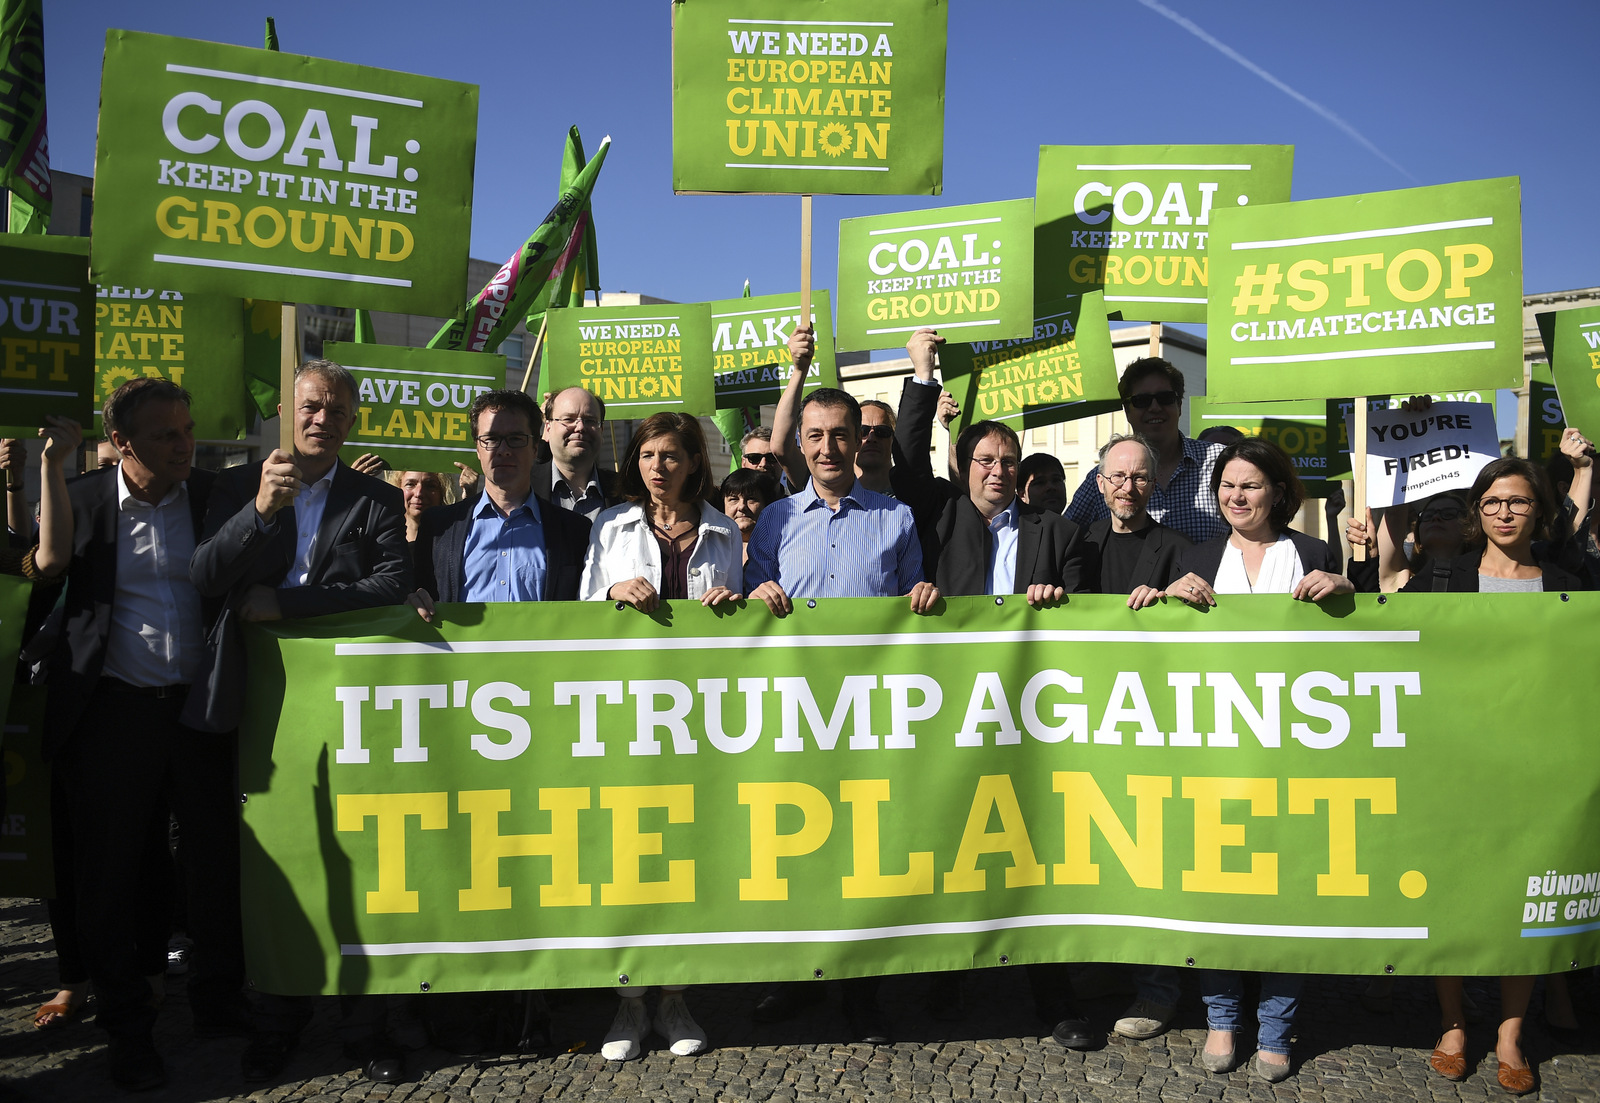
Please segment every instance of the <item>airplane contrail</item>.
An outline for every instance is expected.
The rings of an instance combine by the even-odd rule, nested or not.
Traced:
[[[1413,174],[1385,153],[1350,124],[1332,111],[1304,95],[1219,40],[1185,17],[1156,0],[1137,0],[1144,6],[1168,19],[1327,120],[1412,182],[1421,183]]]

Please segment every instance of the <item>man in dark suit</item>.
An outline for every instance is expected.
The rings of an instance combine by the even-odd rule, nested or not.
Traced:
[[[535,460],[532,471],[532,486],[540,500],[580,514],[591,522],[604,509],[620,503],[617,472],[599,467],[605,411],[603,400],[581,387],[569,387],[549,397],[544,408],[543,439],[549,450],[550,460]]]
[[[189,393],[165,380],[142,378],[124,383],[105,403],[103,419],[121,462],[74,480],[69,488],[74,527],[61,634],[51,661],[44,753],[56,769],[66,801],[77,918],[87,965],[99,1002],[97,1021],[110,1035],[110,1075],[121,1086],[138,1091],[162,1084],[165,1070],[151,1039],[165,963],[166,916],[170,907],[169,811],[181,824],[196,972],[189,990],[197,1034],[232,1033],[242,1026],[237,869],[237,804],[231,740],[181,724],[179,715],[204,664],[206,609],[189,577],[188,560],[199,539],[213,475],[192,468],[194,441]]]
[[[535,402],[521,390],[496,390],[477,396],[469,415],[485,479],[483,495],[427,511],[420,519],[415,550],[417,590],[409,599],[425,619],[432,621],[434,602],[577,600],[591,522],[580,513],[557,508],[535,494],[533,454],[541,419]]]
[[[235,467],[220,474],[212,491],[202,539],[189,565],[194,585],[206,598],[226,600],[211,632],[205,683],[197,686],[183,715],[188,723],[211,731],[231,731],[239,723],[247,671],[239,622],[308,617],[403,602],[412,585],[401,490],[338,462],[338,454],[355,420],[357,387],[349,371],[331,361],[317,360],[304,363],[295,374],[292,407],[279,413],[293,420],[293,453],[275,449],[263,464]],[[281,1070],[311,1012],[310,1000],[268,996],[255,1007],[256,1030],[240,1061],[247,1080],[271,1079]],[[397,1054],[381,1046],[381,1001],[356,998],[344,1002],[346,1050],[359,1053],[373,1079],[396,1080],[402,1073]]]
[[[1180,553],[1193,545],[1186,536],[1151,519],[1147,508],[1153,491],[1157,452],[1142,436],[1114,435],[1100,451],[1096,479],[1110,515],[1090,525],[1085,539],[1096,551],[1100,567],[1095,590],[1101,593],[1128,594],[1130,608],[1147,607],[1179,574],[1175,567]]]

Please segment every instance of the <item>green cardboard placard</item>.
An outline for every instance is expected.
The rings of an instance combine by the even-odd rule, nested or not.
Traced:
[[[204,440],[240,439],[254,424],[257,412],[243,380],[244,321],[238,298],[184,294],[172,290],[115,286],[98,288],[95,306],[95,404],[93,433],[104,436],[100,413],[106,399],[124,382],[141,377],[165,379],[190,391],[196,438]]]
[[[1536,317],[1554,385],[1560,396],[1562,410],[1568,424],[1575,426],[1590,440],[1596,440],[1600,430],[1600,307],[1591,307],[1540,313]]]
[[[1536,362],[1531,367],[1528,389],[1526,436],[1528,449],[1528,458],[1543,465],[1560,452],[1560,440],[1566,424],[1560,399],[1548,363]]]
[[[944,0],[677,0],[673,5],[673,186],[676,193],[888,194],[941,194],[942,178],[947,7]]]
[[[839,231],[837,348],[851,350],[891,348],[904,344],[914,330],[928,325],[953,338],[1000,340],[1028,338],[1033,333],[1033,267],[1032,200],[1025,199],[968,205],[842,220]]]
[[[0,277],[5,283],[5,295],[0,298],[0,436],[32,436],[47,415],[68,416],[87,428],[91,420],[95,386],[93,341],[95,289],[88,276],[89,239],[25,234],[0,234]]]
[[[951,430],[957,433],[976,421],[996,420],[1019,430],[1092,416],[1121,408],[1117,388],[1118,375],[1103,299],[1099,292],[1083,294],[1036,306],[1032,335],[1020,340],[961,343],[950,341],[940,349],[940,373],[945,386],[954,394],[962,410]]]
[[[717,408],[712,367],[713,330],[709,303],[667,303],[622,307],[550,309],[547,339],[550,351],[544,384],[553,392],[580,385],[605,401],[608,418],[645,418],[654,413],[673,410],[708,416]]]
[[[1280,203],[1289,201],[1294,147],[1273,145],[1213,146],[1045,146],[1040,147],[1036,201],[1037,280],[1041,299],[1104,289],[1107,308],[1129,320],[1204,322],[1210,282],[1209,241],[1213,212],[1238,206]]]
[[[482,392],[505,387],[505,357],[495,354],[384,345],[329,342],[324,345],[323,356],[348,368],[356,378],[359,389],[355,424],[339,456],[348,463],[365,452],[380,455],[392,469],[453,473],[455,460],[479,467],[469,414],[473,400]]]
[[[478,92],[472,85],[285,53],[112,29],[107,36],[96,166],[93,274],[100,283],[181,288],[199,293],[316,302],[418,314],[448,314],[459,305],[467,279]]]
[[[1252,437],[1261,437],[1279,445],[1290,457],[1308,495],[1319,499],[1329,494],[1328,473],[1338,434],[1329,428],[1327,403],[1323,401],[1244,403],[1214,403],[1201,394],[1189,397],[1189,435],[1198,438],[1206,428],[1229,425]]]
[[[786,342],[801,317],[799,292],[786,294],[730,299],[710,303],[717,408],[745,408],[777,403],[786,387],[792,366]],[[816,351],[807,373],[804,394],[819,387],[838,387],[830,298],[824,288],[812,292],[811,321],[816,338]]]
[[[1508,177],[1302,202],[1215,210],[1210,245],[1214,293],[1208,305],[1208,392],[1221,401],[1257,401],[1520,387],[1523,383],[1520,182]]]

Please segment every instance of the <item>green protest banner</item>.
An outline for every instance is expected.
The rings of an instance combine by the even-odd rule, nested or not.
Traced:
[[[1600,306],[1540,313],[1536,317],[1553,383],[1560,394],[1561,406],[1568,424],[1576,426],[1587,439],[1595,440],[1600,432]]]
[[[940,194],[942,183],[947,5],[941,0],[678,0],[673,5],[673,186],[676,193]]]
[[[9,671],[14,669],[21,644],[24,624],[33,583],[18,576],[0,574],[0,667]],[[14,678],[0,679],[0,716],[6,716],[10,695],[14,687]]]
[[[1208,303],[1208,391],[1221,401],[1289,400],[1522,385],[1520,183],[1512,177],[1362,195],[1214,211],[1211,241],[1213,295]]]
[[[947,343],[940,350],[940,377],[962,408],[951,430],[957,433],[976,421],[996,419],[1018,430],[1091,416],[1120,409],[1115,361],[1102,294],[1093,292],[1037,305],[1030,337],[1018,340]]]
[[[9,709],[5,712],[4,737],[0,747],[6,791],[5,814],[0,820],[0,897],[50,898],[55,896],[50,824],[50,774],[41,752],[46,691],[44,686],[5,686],[10,693]],[[7,670],[15,658],[15,646],[9,651],[0,651],[7,659]],[[4,691],[0,691],[0,705],[4,705]],[[0,578],[0,585],[14,581]],[[24,601],[28,586],[23,583]]]
[[[0,436],[32,435],[48,415],[67,415],[86,427],[90,423],[95,387],[92,336],[96,287],[88,280],[88,239],[50,236],[34,234],[0,234],[0,277],[4,278],[7,293],[0,301],[0,417]]]
[[[1219,146],[1046,146],[1040,147],[1035,208],[1038,294],[1047,299],[1104,289],[1107,308],[1131,320],[1204,322],[1210,281],[1208,238],[1213,211],[1251,204],[1281,203],[1289,201],[1294,147],[1269,145]]]
[[[478,93],[471,85],[297,55],[112,29],[107,35],[96,162],[93,273],[98,282],[177,287],[200,293],[318,302],[399,312],[442,315],[458,306],[466,283]]]
[[[745,408],[777,403],[787,385],[792,366],[787,347],[788,338],[801,318],[800,295],[792,293],[723,300],[709,304],[713,335],[713,351],[717,408]],[[816,352],[807,373],[805,393],[820,387],[839,387],[829,295],[824,288],[812,291],[810,323],[816,336]]]
[[[348,463],[364,453],[377,453],[392,469],[453,472],[455,460],[479,468],[468,411],[478,394],[505,387],[505,359],[500,355],[386,345],[330,342],[324,346],[323,356],[349,369],[359,383],[356,422],[339,455]]]
[[[840,225],[837,292],[840,299],[835,343],[841,349],[858,350],[897,347],[919,327],[930,326],[946,331],[972,330],[967,336],[993,340],[1027,338],[1033,331],[1033,266],[1032,201],[1023,199],[841,220]]]
[[[1289,456],[1310,497],[1326,497],[1329,492],[1327,477],[1335,442],[1328,426],[1327,402],[1319,401],[1252,403],[1217,403],[1200,394],[1189,397],[1189,434],[1197,438],[1207,427],[1232,427],[1251,437],[1260,436],[1281,446]],[[1348,466],[1348,447],[1345,460]]]
[[[1539,974],[1600,962],[1600,789],[1587,722],[1600,706],[1600,685],[1551,673],[1552,640],[1593,621],[1600,596],[1551,594],[1351,596],[1316,605],[1278,596],[1232,596],[1204,614],[1175,602],[1132,612],[1119,597],[1074,597],[1070,608],[1032,610],[1019,598],[958,598],[920,619],[899,599],[815,601],[778,620],[759,604],[719,612],[678,601],[651,618],[604,603],[442,606],[434,627],[403,607],[255,627],[241,751],[246,939],[253,986],[279,993],[488,989],[813,979],[1066,960],[1118,961],[1304,973]],[[1540,737],[1537,755],[1506,732],[1506,716]]]
[[[48,147],[42,0],[0,0],[0,81],[4,81],[5,93],[0,98],[0,184],[11,191],[9,228],[44,234],[53,206]]]
[[[1531,367],[1528,389],[1526,433],[1528,458],[1543,465],[1560,452],[1560,440],[1566,425],[1560,400],[1548,363],[1535,362]]]
[[[710,415],[716,407],[712,368],[713,333],[709,303],[660,304],[623,307],[553,308],[547,312],[549,356],[543,378],[551,392],[579,385],[600,397],[612,418],[641,418],[666,410],[678,410],[697,415]]]
[[[98,287],[95,308],[95,404],[93,433],[104,435],[100,414],[104,401],[124,382],[141,377],[165,379],[191,392],[196,438],[204,440],[238,440],[254,425],[256,411],[243,376],[244,340],[240,301],[232,297],[184,295],[176,291],[116,286]]]

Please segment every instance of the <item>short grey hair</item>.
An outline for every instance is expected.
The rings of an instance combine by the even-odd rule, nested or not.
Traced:
[[[303,376],[310,375],[317,376],[330,385],[342,386],[353,402],[359,398],[359,386],[353,374],[345,367],[335,362],[324,359],[307,360],[297,367],[294,374],[295,387]]]
[[[1146,438],[1138,434],[1114,434],[1099,451],[1098,455],[1100,466],[1104,465],[1106,457],[1111,449],[1120,443],[1133,442],[1142,447],[1146,454],[1150,474],[1154,478],[1159,468],[1159,456],[1156,450]]]

